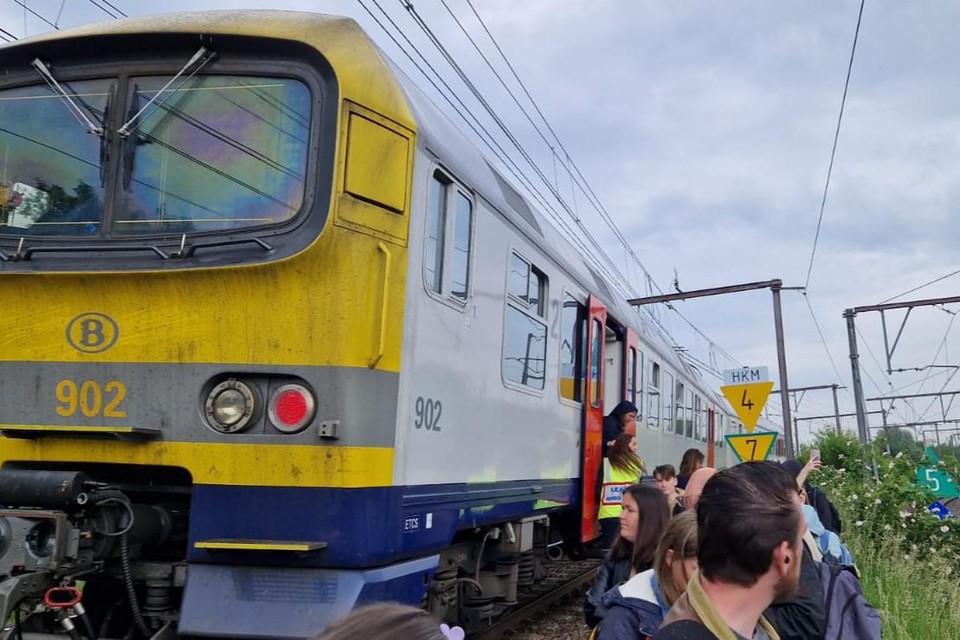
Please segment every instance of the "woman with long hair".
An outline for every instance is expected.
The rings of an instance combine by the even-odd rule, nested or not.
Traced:
[[[598,514],[601,536],[601,544],[604,549],[609,549],[613,543],[620,528],[621,498],[623,491],[628,487],[639,482],[645,472],[643,460],[638,456],[636,438],[633,434],[621,433],[615,440],[607,455],[603,460]]]
[[[697,469],[703,467],[705,456],[698,448],[690,448],[684,452],[681,461],[679,470],[677,487],[684,490],[690,477]]]
[[[608,610],[596,635],[596,640],[646,640],[655,634],[673,603],[683,594],[690,577],[697,567],[698,542],[696,516],[693,511],[675,515],[667,526],[656,550],[652,568],[636,575],[620,587],[613,589],[604,596],[602,603]]]
[[[605,617],[606,609],[602,602],[605,594],[619,586],[634,576],[651,568],[653,564],[656,548],[671,517],[665,496],[656,486],[645,484],[635,484],[625,489],[622,494],[622,509],[619,519],[619,535],[604,560],[593,585],[586,594],[585,619],[590,627],[596,626]]]

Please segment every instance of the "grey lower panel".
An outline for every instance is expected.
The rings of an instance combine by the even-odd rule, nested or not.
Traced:
[[[367,369],[339,367],[265,367],[205,364],[55,363],[0,362],[0,428],[12,425],[52,425],[94,427],[132,427],[160,431],[160,439],[201,442],[312,444],[317,442],[317,425],[325,421],[339,421],[338,439],[323,441],[329,445],[393,447],[396,421],[399,374]],[[317,400],[316,415],[311,426],[299,434],[281,434],[270,425],[265,410],[261,410],[251,425],[241,433],[224,435],[208,427],[204,413],[204,400],[213,383],[231,377],[250,381],[258,393],[261,407],[265,406],[271,390],[288,377],[302,379],[315,392]]]

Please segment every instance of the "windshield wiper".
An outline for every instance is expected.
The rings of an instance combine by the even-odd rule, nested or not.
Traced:
[[[208,62],[216,55],[215,52],[210,51],[204,47],[200,47],[200,49],[192,56],[178,73],[174,76],[137,112],[117,131],[121,136],[126,137],[130,135],[130,128],[135,125],[147,109],[153,105],[164,92],[178,79],[192,67],[196,64],[196,67],[191,74],[184,79],[184,82],[197,73]],[[156,108],[165,103],[165,100],[157,103]]]
[[[95,124],[87,115],[75,99],[74,97],[67,93],[54,77],[48,67],[37,57],[31,64],[38,72],[45,81],[58,95],[81,125],[85,127],[90,133],[99,136],[103,136],[103,128]]]

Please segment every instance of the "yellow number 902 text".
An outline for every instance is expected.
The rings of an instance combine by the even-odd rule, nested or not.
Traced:
[[[61,416],[66,417],[75,416],[78,410],[85,417],[124,418],[128,415],[120,406],[126,395],[126,389],[122,382],[116,381],[109,381],[102,387],[98,382],[89,380],[83,381],[78,385],[75,381],[67,379],[59,381],[56,387],[56,396],[59,403],[55,410]]]

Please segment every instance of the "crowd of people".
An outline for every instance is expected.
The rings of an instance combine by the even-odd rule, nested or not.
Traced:
[[[807,463],[746,462],[721,470],[703,466],[704,454],[695,448],[684,452],[678,472],[670,463],[654,467],[651,482],[644,482],[645,466],[638,452],[635,434],[637,408],[624,401],[605,420],[603,431],[604,458],[598,515],[601,545],[607,550],[593,586],[586,592],[584,614],[593,640],[820,640],[847,637],[869,640],[880,639],[880,618],[863,598],[849,551],[840,540],[842,521],[826,494],[809,483],[809,475],[821,467],[817,451]],[[383,604],[376,611],[360,609],[325,631],[317,640],[384,637],[369,626],[376,619],[376,628],[410,640],[463,640],[463,629],[442,625],[417,608]]]

